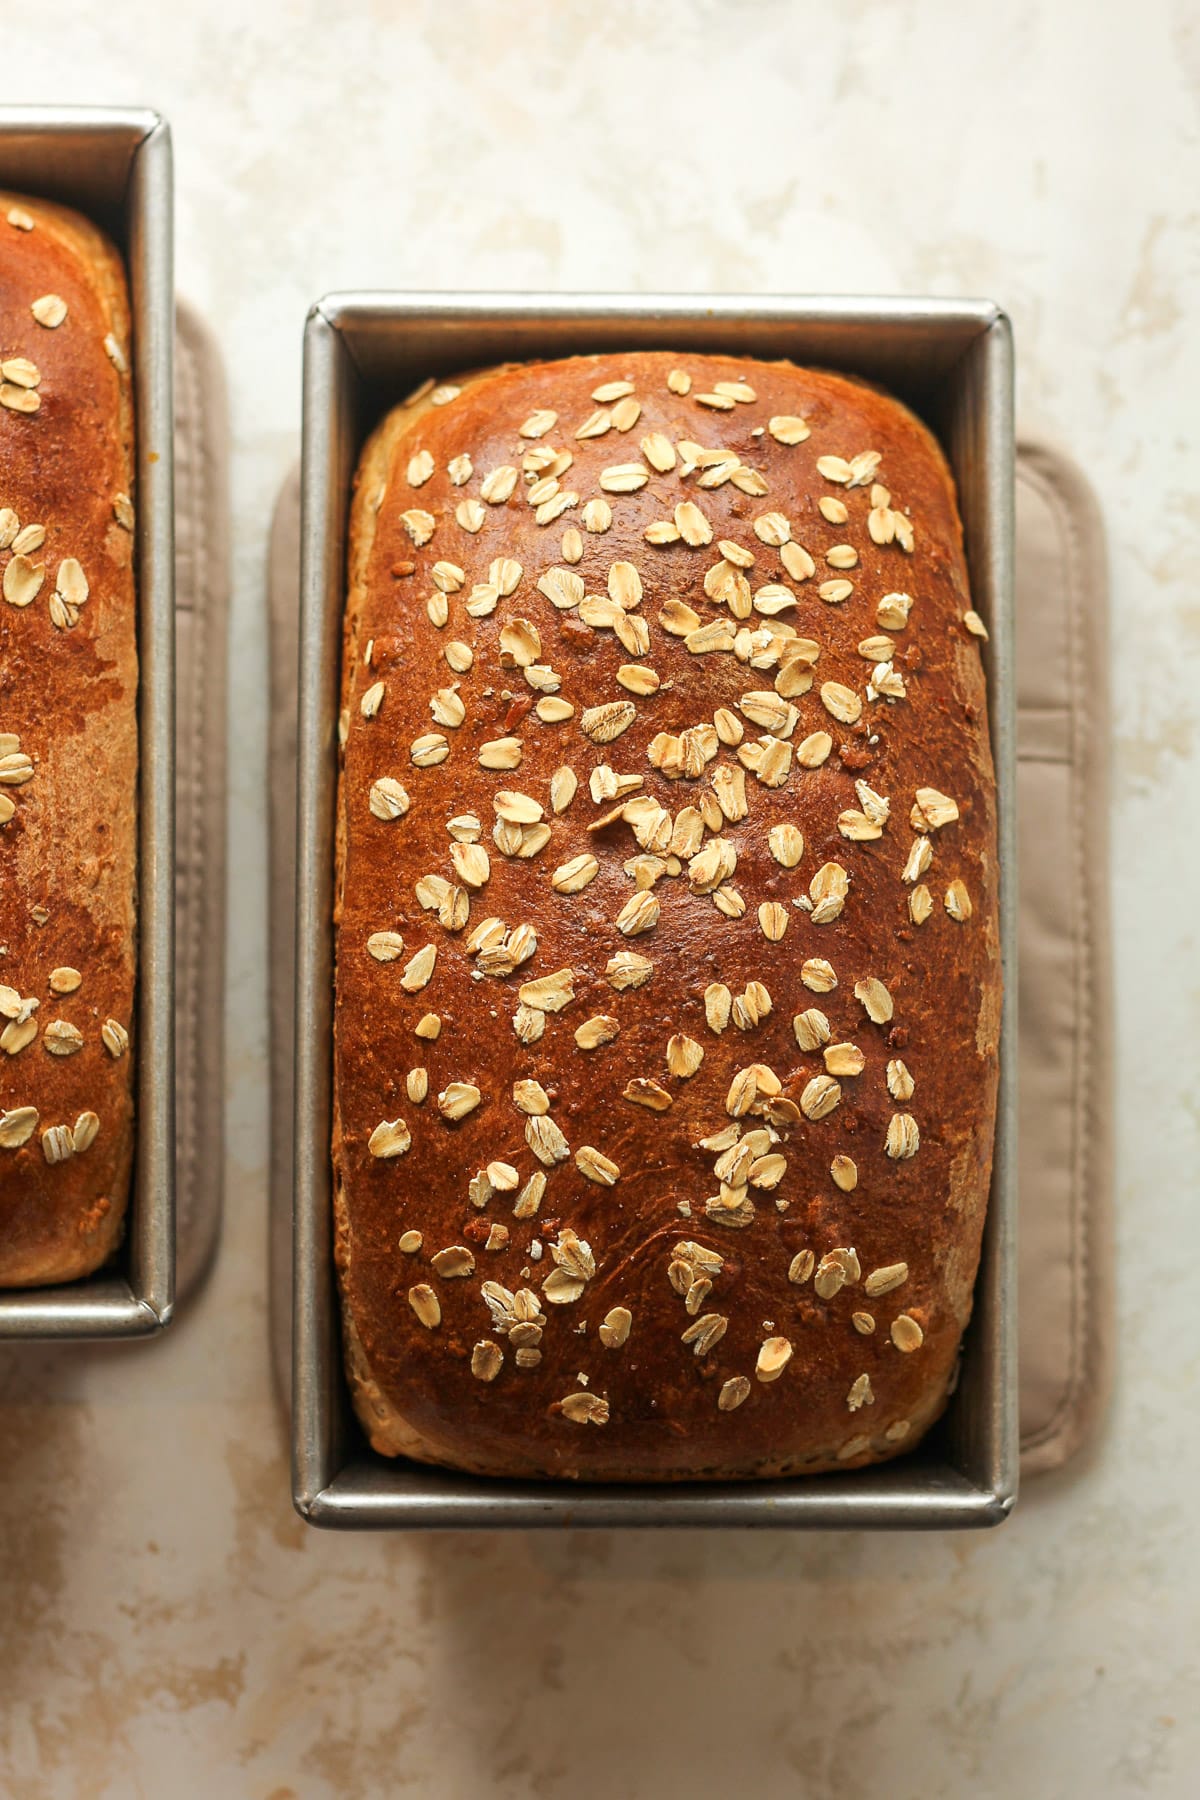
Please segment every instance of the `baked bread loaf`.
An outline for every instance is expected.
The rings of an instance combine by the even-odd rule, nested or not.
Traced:
[[[118,1241],[127,1200],[133,1144],[132,1027],[135,957],[137,686],[133,560],[133,415],[129,369],[129,316],[123,267],[108,240],[77,214],[36,199],[0,195],[0,895],[0,1286],[28,1286],[70,1281],[99,1267]]]
[[[952,480],[934,439],[908,410],[878,390],[839,375],[712,355],[640,353],[505,367],[426,387],[387,417],[362,452],[350,519],[336,897],[334,1200],[349,1384],[375,1449],[486,1474],[621,1480],[753,1477],[861,1466],[911,1448],[943,1409],[971,1305],[992,1155],[1000,1008],[995,801],[978,618],[972,610]]]

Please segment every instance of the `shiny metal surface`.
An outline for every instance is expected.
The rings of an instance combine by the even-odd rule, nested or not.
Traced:
[[[1008,321],[992,302],[852,298],[346,293],[329,296],[310,313],[305,336],[297,883],[293,1351],[293,1498],[303,1517],[332,1528],[703,1526],[939,1529],[987,1526],[1004,1520],[1016,1499],[1018,1458],[1016,1395],[1016,918],[1012,343]],[[996,1159],[983,1255],[958,1386],[942,1425],[913,1456],[876,1469],[784,1482],[627,1487],[487,1480],[373,1455],[356,1425],[342,1375],[338,1307],[332,1260],[330,1169],[333,860],[340,635],[349,487],[361,443],[384,411],[422,378],[501,360],[648,347],[732,352],[836,367],[877,379],[915,407],[939,435],[955,468],[975,601],[992,634],[986,656],[1000,813],[1001,947],[1006,981]]]
[[[125,258],[131,294],[136,418],[136,532],[139,676],[139,857],[136,1139],[133,1193],[125,1242],[114,1263],[86,1281],[41,1290],[0,1290],[0,1339],[128,1337],[154,1334],[169,1322],[174,1304],[174,708],[173,291],[172,156],[169,126],[157,113],[143,109],[0,107],[0,185],[63,202],[85,213],[110,233]]]

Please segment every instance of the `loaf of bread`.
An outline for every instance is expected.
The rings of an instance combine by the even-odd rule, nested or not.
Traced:
[[[81,216],[39,200],[0,193],[0,896],[0,1286],[30,1286],[73,1280],[102,1265],[119,1238],[128,1195],[133,1143],[132,1032],[135,956],[137,677],[133,561],[133,432],[128,305],[123,267],[110,243]]]
[[[359,1416],[375,1449],[485,1474],[617,1481],[751,1477],[854,1468],[910,1450],[943,1409],[969,1313],[990,1176],[1000,1014],[995,799],[978,616],[972,609],[952,481],[934,438],[907,409],[872,387],[838,375],[714,355],[635,353],[505,367],[426,386],[381,423],[360,458],[350,522],[337,863],[334,1186],[348,1374]]]

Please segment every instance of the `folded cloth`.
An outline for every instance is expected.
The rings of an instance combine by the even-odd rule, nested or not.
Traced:
[[[1112,1368],[1111,1079],[1112,1008],[1107,885],[1108,750],[1107,639],[1108,595],[1103,527],[1095,499],[1081,472],[1060,452],[1039,443],[1022,443],[1017,464],[1018,811],[1020,900],[1019,1085],[1019,1367],[1022,1476],[1059,1467],[1078,1451],[1102,1419]],[[269,552],[271,899],[272,1184],[270,1257],[273,1353],[280,1395],[290,1392],[293,968],[299,476],[293,472],[277,500]]]
[[[185,1301],[207,1271],[218,1239],[222,1206],[224,1081],[225,801],[227,648],[230,572],[227,409],[224,376],[217,345],[196,313],[181,302],[177,309],[175,364],[176,630],[176,1079],[177,1301]]]
[[[1022,1475],[1060,1467],[1100,1424],[1111,1383],[1113,1332],[1112,996],[1108,880],[1110,710],[1108,688],[1108,574],[1102,521],[1094,494],[1076,465],[1042,443],[1021,443],[1017,463],[1016,595],[1017,599],[1019,943],[1019,1354]]]

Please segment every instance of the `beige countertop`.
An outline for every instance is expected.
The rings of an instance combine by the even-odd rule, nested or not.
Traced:
[[[1190,0],[862,4],[661,2],[657,5],[344,4],[48,0],[5,33],[6,99],[154,103],[176,130],[179,283],[223,336],[232,386],[235,542],[226,1233],[214,1279],[165,1340],[149,1345],[0,1351],[0,1795],[14,1800],[529,1796],[866,1800],[1192,1796],[1198,1759],[1195,1265],[1200,1245],[1195,1064],[1200,466],[1196,445],[1200,295],[1200,34]],[[270,505],[298,444],[300,329],[309,301],[336,285],[989,293],[1015,317],[1021,419],[1064,440],[1097,484],[1111,534],[1115,608],[1115,908],[1118,1016],[1119,1379],[1110,1427],[1085,1467],[1028,1485],[1010,1524],[990,1536],[589,1535],[414,1538],[317,1535],[291,1514],[283,1433],[268,1379],[264,1306],[267,1171],[264,556]]]

